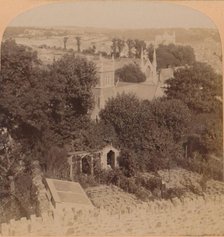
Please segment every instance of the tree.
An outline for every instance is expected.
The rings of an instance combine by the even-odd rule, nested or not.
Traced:
[[[77,37],[79,36],[75,37],[77,46],[77,50],[79,54],[81,52],[80,48],[81,42],[81,37]]]
[[[125,41],[120,39],[117,39],[117,46],[119,58],[121,54],[123,49],[124,49],[125,45]]]
[[[222,132],[223,128],[222,123],[222,79],[221,75],[216,74],[209,65],[202,63],[196,63],[192,66],[179,70],[174,73],[174,78],[167,80],[165,92],[168,98],[179,99],[188,106],[192,114],[192,119],[191,126],[189,130],[188,142],[186,144],[187,156],[191,157],[195,156],[192,154],[198,154],[198,159],[208,160],[208,156],[212,153],[214,153],[221,156],[222,152],[223,136]]]
[[[65,55],[64,57],[54,63],[49,69],[48,80],[49,84],[47,89],[51,91],[50,96],[49,105],[50,113],[49,136],[55,137],[55,141],[64,143],[69,141],[72,137],[71,131],[72,132],[81,126],[85,126],[89,123],[90,119],[89,111],[93,108],[93,104],[94,104],[92,88],[96,85],[97,80],[96,71],[95,65],[84,58],[78,56],[70,55]]]
[[[37,55],[28,48],[24,46],[19,46],[13,41],[6,41],[2,46],[2,65],[0,90],[1,92],[0,105],[2,117],[2,124],[8,128],[14,138],[20,141],[33,155],[34,151],[41,153],[43,149],[48,149],[47,146],[53,145],[62,145],[71,139],[71,132],[81,125],[89,122],[89,111],[93,105],[92,87],[96,85],[96,72],[95,65],[84,58],[76,57],[73,55],[66,55],[61,59],[57,61],[45,71],[38,64]]]
[[[128,149],[136,155],[138,167],[142,170],[156,170],[159,168],[167,168],[170,160],[174,160],[183,155],[183,150],[181,144],[175,141],[173,135],[166,124],[161,125],[159,122],[158,114],[154,113],[151,105],[138,99],[134,94],[122,94],[109,100],[108,101],[105,107],[100,113],[100,118],[107,124],[111,124],[114,128],[119,140],[119,143],[123,149]]]
[[[25,167],[21,164],[24,162],[24,157],[22,154],[22,149],[20,145],[13,140],[6,128],[1,128],[0,139],[0,178],[1,180],[5,180],[9,178],[10,176],[15,177],[19,174],[23,172]]]
[[[27,146],[32,146],[34,141],[40,137],[41,131],[47,126],[47,115],[48,111],[47,100],[48,95],[44,87],[45,83],[45,80],[39,81],[46,75],[40,68],[40,63],[37,57],[37,53],[32,51],[30,48],[20,45],[16,45],[15,41],[10,40],[2,43],[1,78],[0,89],[1,93],[0,104],[2,119],[2,126],[5,126],[10,132],[12,136],[22,139],[25,137],[28,138]]]
[[[64,50],[68,49],[67,48],[67,45],[68,37],[64,37]]]
[[[125,176],[130,177],[134,176],[136,174],[137,168],[136,156],[135,153],[134,153],[129,150],[121,150],[121,153],[119,157],[119,165],[121,168]]]
[[[52,146],[48,151],[47,153],[46,164],[46,168],[45,172],[48,177],[57,178],[61,179],[62,178],[68,178],[69,176],[69,167],[67,159],[68,156],[66,151],[65,148],[61,148],[56,146]]]
[[[137,58],[141,58],[141,54],[142,50],[146,49],[146,43],[142,40],[135,39],[134,42],[135,46],[134,46],[136,50],[136,56]]]
[[[209,154],[214,154],[218,156],[218,157],[222,157],[223,147],[223,129],[222,118],[220,118],[217,114],[213,113],[202,113],[194,116],[194,120],[192,121],[190,129],[192,135],[193,134],[195,138],[196,139],[193,138],[189,139],[188,144],[188,154],[191,158],[192,157],[194,152],[197,152],[202,155],[203,158],[207,159]],[[195,141],[193,144],[192,140],[194,139]]]
[[[28,167],[21,144],[20,144],[13,139],[6,128],[1,128],[0,137],[0,201],[0,206],[3,207],[4,205],[4,209],[0,208],[1,220],[7,221],[12,218],[20,218],[25,215],[29,216],[30,215],[35,213],[36,204],[36,190],[32,183],[32,178],[30,172],[27,168]]]
[[[134,120],[139,118],[138,117],[138,109],[140,105],[140,102],[138,98],[133,94],[126,94],[122,93],[124,94],[119,94],[114,98],[110,98],[107,102],[106,107],[102,110],[101,110],[99,115],[102,120],[105,124],[109,124],[113,126],[121,144],[127,147],[128,147],[128,144],[133,143],[137,139],[132,140],[132,138],[131,127],[134,126]]]
[[[193,48],[189,46],[183,46],[171,44],[167,45],[163,45],[161,44],[157,47],[156,51],[157,59],[157,65],[158,69],[165,68],[170,67],[168,66],[174,67],[179,66],[192,65],[195,61],[195,57]],[[153,58],[154,46],[151,43],[147,49],[149,57],[149,58],[152,62]]]
[[[137,83],[142,82],[146,80],[146,76],[145,75],[141,70],[139,66],[140,65],[134,64],[126,64],[128,65],[124,65],[123,67],[116,70],[115,73],[116,78],[120,80],[120,81],[129,82],[135,82]]]
[[[111,143],[115,146],[118,146],[117,136],[114,129],[110,124],[105,124],[102,120],[97,123],[90,121],[84,128],[83,126],[75,130],[72,134],[73,141],[72,144],[72,149],[77,150],[84,150],[101,149],[102,147],[103,146],[109,144],[107,143]]]
[[[132,52],[131,51],[134,46],[134,41],[132,39],[128,39],[126,42],[128,46],[128,54],[130,59],[132,56]]]
[[[222,79],[221,75],[216,74],[210,66],[204,63],[197,62],[193,66],[182,69],[177,70],[174,74],[174,78],[166,80],[166,84],[165,93],[168,98],[178,99],[184,102],[190,109],[196,113],[213,112],[217,111],[220,107],[222,103],[218,98],[222,98]]]
[[[159,98],[155,100],[150,102],[145,100],[144,105],[146,110],[150,110],[152,113],[157,124],[162,127],[165,126],[171,133],[175,142],[183,142],[183,138],[187,136],[189,132],[190,123],[191,119],[191,112],[187,106],[187,105],[182,102],[182,101],[175,99],[174,99]]]
[[[112,50],[112,54],[115,56],[113,57],[117,57],[117,39],[115,38],[112,39],[112,44],[111,48]]]
[[[82,53],[85,54],[90,54],[94,55],[96,52],[96,47],[94,44],[93,46],[86,49],[83,49]]]

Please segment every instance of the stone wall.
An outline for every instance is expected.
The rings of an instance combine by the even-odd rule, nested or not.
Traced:
[[[161,235],[165,234],[174,235],[224,235],[224,196],[217,195],[213,196],[198,197],[193,200],[189,198],[185,198],[181,200],[177,198],[167,201],[165,200],[141,203],[135,206],[122,209],[116,213],[112,213],[106,208],[95,209],[91,211],[83,211],[72,209],[59,209],[43,213],[40,217],[32,215],[29,219],[23,218],[17,221],[12,220],[8,223],[1,224],[1,234],[5,236],[9,235],[13,236],[18,235],[111,235],[115,234],[124,235],[130,234],[135,235]]]

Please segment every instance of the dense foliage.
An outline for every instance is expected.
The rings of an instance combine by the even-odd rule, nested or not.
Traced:
[[[192,65],[195,61],[195,57],[193,48],[190,46],[184,46],[171,44],[167,45],[164,45],[160,44],[156,50],[157,62],[158,69],[165,68],[169,67],[169,66],[173,67],[177,66]],[[152,62],[153,56],[154,46],[151,44],[147,49],[149,58]]]
[[[169,101],[162,99],[151,102],[147,101],[141,101],[131,94],[122,94],[109,100],[105,108],[101,111],[100,116],[103,121],[107,124],[111,124],[118,135],[119,142],[122,148],[128,149],[132,152],[134,152],[137,157],[136,162],[141,170],[155,170],[169,167],[171,161],[179,158],[183,155],[182,144],[182,138],[187,131],[190,117],[190,112],[186,105],[177,100],[171,100]]]
[[[119,160],[120,169],[108,172],[100,171],[93,177],[77,177],[82,182],[85,178],[85,182],[114,184],[143,198],[150,196],[153,191],[157,197],[156,190],[161,184],[160,180],[146,180],[138,176],[140,171],[155,171],[173,166],[180,165],[199,172],[207,167],[203,162],[207,161],[210,154],[221,155],[222,151],[222,79],[208,65],[200,63],[194,63],[195,57],[192,48],[187,46],[160,45],[157,50],[158,67],[189,65],[176,71],[173,78],[166,81],[165,97],[151,101],[142,101],[132,94],[122,94],[108,100],[106,106],[100,113],[100,120],[96,123],[90,120],[89,112],[93,107],[93,100],[92,89],[96,84],[96,69],[94,64],[81,57],[72,54],[66,55],[46,68],[39,61],[36,53],[29,48],[15,43],[15,41],[9,40],[2,44],[2,69],[0,77],[0,125],[8,130],[15,142],[13,146],[8,145],[8,137],[0,136],[0,146],[1,158],[0,162],[1,176],[5,188],[9,176],[17,177],[18,172],[22,175],[18,178],[17,191],[26,175],[23,164],[37,158],[41,161],[47,176],[61,178],[68,177],[67,153],[63,146],[69,144],[74,150],[90,150],[100,148],[109,142],[121,149]],[[116,77],[125,82],[143,82],[145,78],[138,65],[130,64],[116,71]],[[135,57],[140,57],[141,50],[146,48],[144,41],[130,39],[127,41],[129,57],[133,57],[132,49],[135,49]],[[126,44],[123,40],[113,39],[112,49],[116,57],[119,57]],[[24,196],[19,192],[18,194],[26,199],[31,199],[31,194]],[[150,58],[154,49],[150,46],[148,50]],[[80,39],[77,38],[77,48],[80,52]],[[30,174],[26,179],[30,181]],[[26,187],[31,188],[29,182]]]
[[[195,170],[201,172],[206,169],[210,168],[210,175],[216,174],[212,177],[222,178],[223,166],[222,160],[223,152],[223,111],[222,80],[222,76],[215,73],[213,69],[207,64],[198,62],[190,66],[177,70],[174,74],[174,78],[166,80],[165,92],[168,99],[178,99],[188,106],[192,114],[192,118],[191,125],[185,146],[187,154],[185,156],[189,158],[186,165],[192,170]],[[212,163],[216,163],[214,167]]]
[[[44,145],[48,145],[52,144],[59,145],[63,145],[71,139],[71,131],[76,128],[89,121],[88,111],[92,108],[93,104],[92,88],[96,83],[96,73],[94,64],[88,61],[84,58],[77,57],[73,55],[66,55],[61,59],[56,62],[46,70],[41,66],[36,54],[31,49],[21,45],[18,45],[12,40],[2,43],[2,61],[1,82],[0,89],[1,93],[0,104],[2,121],[2,125],[8,128],[15,138],[20,140],[30,149],[38,149]]]
[[[140,67],[136,64],[126,64],[128,65],[124,65],[123,67],[116,70],[115,75],[116,79],[125,82],[132,82],[136,83],[143,82],[147,79],[146,78],[145,74],[141,71]]]
[[[21,215],[19,200],[20,197],[27,202],[27,208],[31,208],[33,204],[32,197],[21,188],[22,183],[30,190],[29,184],[25,185],[23,177],[31,183],[30,165],[32,160],[39,159],[44,170],[48,176],[64,178],[68,170],[65,150],[63,148],[64,145],[70,143],[73,137],[73,132],[86,127],[91,123],[89,113],[93,105],[92,87],[96,85],[96,72],[95,65],[84,58],[78,57],[72,54],[66,55],[48,67],[42,65],[37,56],[37,53],[30,48],[22,45],[17,45],[14,40],[8,40],[2,43],[0,85],[0,128],[4,128],[0,135],[0,147],[1,157],[0,164],[1,192],[5,192],[6,200],[10,199],[11,192],[10,189],[9,177],[13,176],[17,201],[12,204],[18,211]],[[23,193],[17,192],[19,188]],[[25,171],[28,166],[28,173]]]
[[[167,80],[166,84],[167,84],[165,92],[168,98],[173,98],[178,99],[185,103],[193,113],[193,117],[191,131],[192,134],[197,134],[200,138],[200,144],[198,144],[198,150],[201,154],[205,155],[213,152],[216,153],[220,153],[222,150],[222,104],[222,79],[221,75],[216,74],[211,67],[206,64],[200,63],[195,63],[192,67],[188,67],[184,69],[179,70],[174,74],[174,78]]]
[[[135,58],[140,58],[141,56],[142,48],[143,50],[146,48],[146,44],[143,40],[135,39],[128,39],[125,41],[119,38],[113,38],[112,40],[112,44],[111,49],[112,53],[115,57],[121,57],[121,54],[122,52],[125,48],[126,46],[128,49],[128,55],[125,56],[128,56],[130,58],[137,57]]]
[[[208,64],[198,62],[190,67],[185,67],[187,68],[177,70],[174,74],[174,78],[170,79],[166,81],[166,88],[165,92],[168,98],[174,98],[182,100],[189,108],[197,113],[214,112],[218,112],[217,110],[221,108],[222,103],[218,98],[222,98],[222,79],[221,75],[216,74],[213,69]]]

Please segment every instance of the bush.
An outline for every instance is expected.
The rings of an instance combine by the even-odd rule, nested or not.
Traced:
[[[28,216],[35,213],[36,212],[38,203],[36,194],[37,190],[35,186],[34,186],[32,182],[32,178],[30,174],[28,173],[23,173],[16,177],[15,182],[15,195],[18,202],[20,202],[20,206],[25,210]]]
[[[151,192],[152,192],[156,189],[161,189],[162,185],[162,181],[160,177],[156,175],[151,175],[147,177],[142,175],[138,175],[136,179],[136,181],[138,184],[138,186],[142,186],[143,187]]]
[[[58,179],[65,178],[69,178],[69,167],[67,159],[67,153],[65,149],[54,146],[55,147],[51,147],[46,156],[46,158],[43,162],[45,166],[45,173],[47,177],[56,178],[60,178]]]
[[[124,191],[135,194],[137,191],[138,190],[138,186],[136,185],[135,180],[134,178],[128,178],[125,176],[121,176],[120,178],[119,187],[123,189]]]
[[[119,165],[121,168],[125,176],[130,177],[134,176],[136,174],[137,168],[136,155],[132,152],[128,150],[121,150],[120,156],[118,157]]]
[[[83,188],[91,187],[99,185],[98,184],[98,183],[95,178],[94,176],[84,175],[85,174],[81,174],[76,176],[75,175],[75,180],[73,181],[78,182],[79,182]]]
[[[171,188],[169,189],[168,189],[163,192],[163,196],[161,196],[165,199],[171,199],[176,197],[181,198],[179,197],[183,196],[186,191],[187,190],[185,190],[181,188]]]
[[[123,67],[116,70],[115,73],[115,77],[121,81],[126,82],[132,82],[136,83],[143,82],[147,79],[146,78],[145,74],[141,71],[140,67],[136,64],[127,64],[129,65],[124,65]]]
[[[106,171],[108,170],[103,170],[99,173],[98,174],[95,180],[96,181],[97,180],[99,184],[104,184],[108,185],[112,184],[117,186],[122,189],[126,192],[134,194],[138,198],[139,198],[144,201],[151,197],[151,193],[138,185],[138,183],[136,183],[136,178],[132,177],[133,178],[127,177],[123,174],[121,170],[117,169],[113,170]],[[88,182],[84,181],[87,182],[84,184],[82,183],[83,186],[86,187]],[[88,184],[90,187],[89,183]]]
[[[136,197],[143,201],[145,201],[152,200],[152,196],[151,192],[142,187],[140,187],[136,190],[136,194],[135,192]]]
[[[30,174],[25,172],[18,175],[17,176],[14,181],[15,183],[15,193],[13,194],[10,193],[10,183],[0,183],[3,187],[0,186],[0,223],[7,222],[11,219],[19,219],[23,217],[30,217],[30,215],[35,214],[38,208],[38,202],[36,193],[37,191],[36,187],[32,184],[32,178]]]

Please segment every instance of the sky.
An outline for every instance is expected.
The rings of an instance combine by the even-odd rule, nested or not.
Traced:
[[[76,2],[58,3],[49,4],[39,7],[34,8],[19,15],[10,23],[10,26],[34,26],[38,27],[69,26],[92,27],[103,28],[115,28],[119,29],[126,28],[130,29],[145,28],[172,28],[176,27],[187,28],[215,28],[215,26],[211,20],[204,14],[190,8],[172,3],[145,1],[80,1]]]

